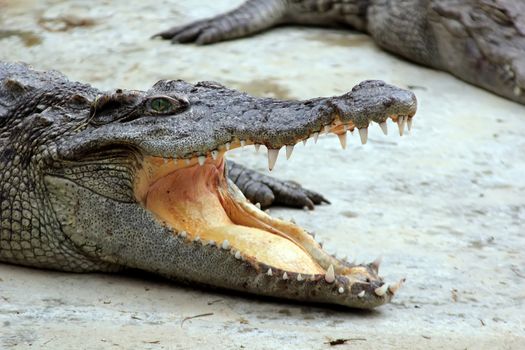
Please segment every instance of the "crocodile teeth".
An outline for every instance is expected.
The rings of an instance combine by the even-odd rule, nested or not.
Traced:
[[[381,287],[376,288],[374,291],[376,295],[381,296],[385,295],[387,291],[389,286],[388,283],[384,283]]]
[[[397,124],[398,124],[399,132],[400,136],[403,136],[404,132],[405,124],[405,118],[403,116],[399,116],[401,117],[398,117]]]
[[[516,96],[521,96],[522,92],[522,90],[519,86],[515,86],[513,90],[513,92],[515,95]]]
[[[261,209],[261,205],[260,202],[258,202],[254,205],[259,209]]]
[[[366,144],[367,143],[368,135],[368,128],[362,128],[360,129],[359,130],[358,128],[361,141],[362,144]]]
[[[382,257],[379,257],[375,259],[370,265],[373,270],[375,270],[376,274],[378,272],[380,265],[382,261]]]
[[[383,130],[384,135],[387,135],[388,134],[388,130],[386,121],[379,124],[379,127],[380,125],[382,132]]]
[[[291,156],[293,151],[294,147],[293,145],[287,145],[286,148],[286,158],[289,159],[290,159]]]
[[[303,281],[304,279],[301,274],[298,274],[296,278],[297,278],[297,281]]]
[[[186,238],[187,236],[187,232],[186,231],[181,231],[179,234],[182,238]]]
[[[363,298],[365,294],[365,292],[363,289],[362,291],[357,294],[357,295],[359,298]]]
[[[219,152],[217,150],[213,150],[212,152],[211,150],[211,156],[213,160],[216,160],[218,156]]]
[[[195,242],[199,242],[200,240],[200,236],[196,236],[193,240]]]
[[[349,129],[349,126],[345,124],[343,125],[343,129],[346,133]]]
[[[185,159],[185,164],[188,165],[190,164],[191,160],[188,158]]]
[[[409,117],[407,121],[408,132],[409,131],[411,131],[412,127],[413,118],[411,118]]]
[[[274,167],[278,157],[279,149],[268,149],[268,162],[269,170],[271,171]]]
[[[335,280],[335,275],[334,268],[332,264],[331,263],[325,274],[325,281],[328,283],[333,283]]]
[[[240,145],[242,149],[246,144],[246,141],[244,140],[240,140]]]
[[[268,277],[269,276],[273,276],[273,272],[271,268],[269,268],[267,272]]]
[[[342,149],[346,149],[347,145],[347,137],[346,130],[344,133],[340,134],[337,135],[339,139]]]
[[[338,292],[339,294],[343,294],[344,293],[344,289],[342,286],[338,288]]]
[[[307,140],[309,139],[305,139],[302,141],[304,146],[306,146]]]
[[[230,244],[228,240],[224,240],[222,243],[221,247],[223,248],[221,249],[228,250],[230,248]]]
[[[261,145],[259,144],[254,144],[255,150],[258,154]]]
[[[285,280],[288,280],[288,276],[286,272],[284,272],[282,277],[284,281]]]
[[[389,285],[388,290],[393,294],[395,294],[397,291],[402,285],[405,281],[404,277],[403,279],[394,284]]]
[[[225,147],[227,151],[230,150],[231,146],[231,143],[229,142],[228,141],[225,145]]]
[[[329,125],[326,125],[324,128],[324,132],[327,134],[330,132],[331,128]]]
[[[241,253],[238,251],[237,251],[234,256],[237,260],[240,260],[241,258]]]
[[[319,135],[319,133],[317,132],[315,133],[312,134],[312,135],[314,139],[314,143],[317,143]]]
[[[199,156],[198,159],[198,163],[201,165],[199,166],[203,166],[205,162],[206,158],[205,156]]]

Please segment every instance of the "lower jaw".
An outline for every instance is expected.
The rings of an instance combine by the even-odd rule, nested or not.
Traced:
[[[157,271],[165,276],[190,280],[194,282],[266,295],[313,302],[332,303],[361,308],[371,308],[389,302],[403,281],[391,285],[384,283],[377,273],[378,264],[358,265],[339,260],[327,254],[311,235],[293,223],[273,218],[248,201],[236,186],[224,177],[224,160],[222,154],[216,159],[207,158],[203,163],[182,164],[156,157],[145,157],[137,177],[135,189],[136,198],[177,236],[177,241],[184,243],[190,252],[190,259],[177,266],[175,274]]]

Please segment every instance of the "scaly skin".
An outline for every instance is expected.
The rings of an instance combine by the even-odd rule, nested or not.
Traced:
[[[289,147],[323,130],[345,135],[347,129],[358,128],[364,143],[369,122],[383,123],[391,116],[403,130],[405,121],[410,121],[416,110],[415,96],[410,92],[376,81],[363,82],[342,96],[299,101],[285,101],[253,97],[210,82],[202,82],[194,85],[181,81],[160,81],[146,92],[119,90],[104,93],[88,85],[69,81],[58,72],[38,72],[22,64],[0,63],[0,261],[28,266],[78,272],[99,271],[116,271],[127,268],[137,268],[178,280],[297,300],[338,304],[361,308],[371,308],[389,301],[400,284],[386,285],[378,275],[378,263],[357,266],[328,255],[315,240],[297,225],[272,218],[246,200],[234,181],[254,197],[273,202],[272,196],[280,203],[321,202],[323,198],[294,184],[271,179],[239,166],[225,166],[224,152],[243,143],[265,145],[271,155],[285,145]],[[299,249],[295,259],[305,259],[322,270],[310,274],[286,268],[288,263],[278,261],[282,246]],[[235,223],[217,229],[215,220],[230,220]],[[211,238],[218,232],[228,238],[214,243]],[[235,230],[244,230],[247,235],[236,236]],[[242,246],[239,237],[247,240],[248,246]],[[252,244],[259,244],[254,252],[249,250]],[[232,178],[223,177],[227,168]],[[258,253],[267,253],[266,258],[258,258]],[[177,225],[187,225],[191,228],[184,230]]]
[[[525,2],[512,0],[287,0],[249,0],[239,8],[219,16],[172,28],[156,35],[174,42],[185,43],[209,44],[254,34],[274,26],[285,24],[297,24],[330,26],[345,25],[370,34],[376,43],[386,50],[420,64],[449,72],[463,80],[525,105]]]

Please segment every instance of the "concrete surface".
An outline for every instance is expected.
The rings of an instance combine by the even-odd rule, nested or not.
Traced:
[[[399,138],[394,125],[389,123],[390,135],[384,138],[377,126],[371,128],[369,145],[362,147],[354,135],[347,151],[340,151],[336,137],[322,137],[316,146],[298,147],[289,163],[281,156],[273,175],[298,181],[325,194],[333,203],[313,212],[274,208],[273,215],[288,217],[317,232],[331,249],[365,262],[383,255],[382,274],[392,282],[406,275],[407,283],[392,303],[369,313],[312,306],[184,287],[152,277],[135,275],[69,274],[0,265],[0,349],[327,349],[329,340],[350,339],[339,349],[525,349],[525,224],[525,107],[505,100],[468,85],[444,73],[419,67],[380,51],[365,35],[344,31],[307,28],[282,28],[251,38],[207,47],[175,46],[156,40],[149,40],[149,36],[172,25],[214,14],[236,5],[240,1],[114,1],[0,0],[0,59],[25,61],[40,69],[58,69],[72,78],[103,88],[145,88],[162,78],[180,78],[191,81],[214,80],[258,95],[294,98],[341,94],[363,79],[375,78],[413,89],[421,103],[411,136]],[[248,150],[236,152],[230,156],[262,170],[266,167],[265,155]]]

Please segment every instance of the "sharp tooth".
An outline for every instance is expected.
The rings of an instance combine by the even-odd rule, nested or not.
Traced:
[[[521,87],[517,86],[515,86],[513,90],[513,92],[515,95],[516,96],[521,96],[522,92],[522,91]]]
[[[191,162],[192,161],[188,158],[186,158],[185,161],[186,165],[189,165]]]
[[[261,145],[259,144],[254,144],[255,150],[258,154]]]
[[[163,161],[165,165],[168,163],[168,159],[167,158],[163,158]]]
[[[231,143],[229,142],[228,141],[225,145],[226,150],[230,150],[231,146]]]
[[[382,257],[379,257],[375,259],[370,265],[373,270],[375,270],[376,274],[378,272],[380,265],[382,261]]]
[[[403,136],[405,124],[404,121],[404,117],[400,116],[399,115],[397,122],[399,130],[400,137],[401,136]]]
[[[236,252],[234,257],[238,260],[242,259],[241,258],[241,253],[238,251]]]
[[[409,117],[407,121],[408,132],[409,131],[411,131],[412,127],[413,117]]]
[[[187,236],[187,232],[186,231],[181,231],[179,234],[182,238],[186,238]]]
[[[290,159],[291,156],[293,151],[294,147],[293,145],[287,145],[286,148],[286,158],[289,159]]]
[[[365,292],[363,289],[362,291],[357,294],[357,295],[359,298],[363,298],[365,294]]]
[[[288,280],[288,276],[286,272],[284,272],[282,277],[284,281],[285,280]]]
[[[387,125],[386,121],[379,124],[379,125],[381,128],[384,134],[385,135],[389,134],[388,133]]]
[[[304,279],[301,274],[298,274],[297,277],[297,281],[303,281]]]
[[[386,283],[385,283],[380,287],[376,288],[374,291],[376,295],[381,296],[385,295],[388,289],[389,285]]]
[[[343,294],[344,293],[344,289],[342,286],[338,288],[338,290],[339,294]]]
[[[296,224],[296,221],[292,218],[291,217],[290,221],[292,224]]]
[[[224,240],[222,243],[221,248],[222,246],[222,249],[226,250],[230,248],[230,244],[228,240]]]
[[[246,144],[246,141],[244,140],[240,140],[240,145],[242,149]]]
[[[324,127],[324,131],[327,135],[330,131],[331,129],[331,126],[327,125]]]
[[[319,135],[319,133],[317,132],[315,133],[312,134],[312,135],[314,139],[314,143],[318,143],[317,142]]]
[[[332,264],[331,263],[329,267],[326,271],[325,276],[325,281],[328,283],[333,283],[335,280],[335,275],[334,268]]]
[[[273,273],[271,268],[269,268],[267,272],[268,277],[269,276],[273,276]]]
[[[302,141],[304,146],[306,146],[307,140],[309,139],[305,139]]]
[[[213,160],[216,160],[218,156],[219,152],[217,150],[213,150],[212,152],[211,150],[211,156]]]
[[[175,166],[178,166],[178,162],[176,158],[173,158],[172,160]]]
[[[258,201],[255,205],[258,209],[261,209],[261,205]]]
[[[200,237],[198,236],[197,236],[192,240],[195,242],[199,242],[200,241]]]
[[[206,160],[206,157],[204,156],[199,156],[198,159],[198,163],[202,166],[203,166]]]
[[[268,149],[268,162],[269,170],[271,171],[274,167],[278,157],[279,149]]]
[[[345,124],[343,124],[343,129],[346,133],[349,129],[349,126]]]
[[[213,240],[209,240],[211,241],[208,241],[208,245],[213,246],[217,245],[215,244],[217,243]]]
[[[362,144],[366,144],[367,143],[368,133],[368,128],[360,128],[362,129],[358,129]]]
[[[342,149],[346,149],[347,143],[347,137],[346,130],[344,133],[340,134],[338,134],[338,136]]]
[[[388,288],[389,291],[393,294],[395,294],[397,291],[402,285],[405,281],[404,277],[403,279],[402,279],[396,283],[395,284],[391,284]]]

